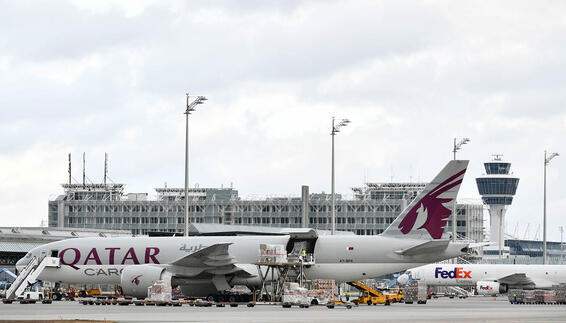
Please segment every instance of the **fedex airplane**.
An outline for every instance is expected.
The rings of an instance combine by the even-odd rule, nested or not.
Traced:
[[[333,279],[340,283],[371,278],[417,266],[463,255],[469,253],[470,243],[461,241],[454,243],[442,235],[468,165],[468,161],[452,160],[439,173],[382,234],[374,236],[340,235],[323,235],[307,238],[290,235],[162,237],[106,238],[78,238],[54,242],[33,249],[16,264],[20,272],[34,256],[40,260],[47,256],[60,258],[60,267],[46,267],[39,276],[39,280],[68,283],[120,284],[126,296],[145,297],[149,286],[158,280],[170,280],[173,287],[179,286],[185,296],[204,296],[239,285],[260,286],[260,272],[255,264],[260,259],[260,244],[274,244],[285,245],[289,254],[299,245],[314,256],[315,263],[304,268],[305,275],[311,279]]]
[[[547,289],[555,285],[562,283],[566,283],[566,266],[562,265],[527,265],[505,264],[430,264],[408,270],[396,280],[403,285],[411,279],[417,279],[425,281],[428,286],[454,286],[465,287],[474,286],[478,294],[483,295],[492,295],[507,292],[508,289]]]

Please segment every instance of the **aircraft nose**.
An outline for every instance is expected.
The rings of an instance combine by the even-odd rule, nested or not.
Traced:
[[[407,284],[409,277],[407,274],[403,274],[398,277],[397,282],[402,285],[403,285]]]
[[[21,259],[17,261],[15,266],[17,271],[17,273],[19,273],[24,269],[27,264],[28,260],[24,258]]]

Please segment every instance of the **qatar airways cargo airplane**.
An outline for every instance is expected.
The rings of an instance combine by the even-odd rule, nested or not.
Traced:
[[[566,283],[566,266],[562,265],[532,265],[498,264],[430,264],[408,270],[396,280],[403,285],[411,279],[418,279],[426,282],[427,286],[452,286],[467,287],[474,286],[478,294],[483,295],[492,295],[507,292],[508,289],[547,289],[555,285],[562,283]]]
[[[307,279],[333,279],[339,282],[346,282],[375,277],[438,261],[463,255],[469,252],[470,243],[461,241],[455,243],[443,237],[444,228],[466,171],[468,161],[454,160],[448,163],[434,179],[382,234],[374,236],[340,235],[320,235],[309,238],[291,235],[159,237],[109,238],[77,238],[50,243],[33,249],[16,264],[19,271],[34,257],[40,260],[46,256],[59,257],[61,266],[44,268],[37,279],[55,282],[78,283],[121,284],[125,294],[130,296],[145,297],[149,286],[158,280],[170,280],[173,286],[180,286],[184,296],[203,296],[238,285],[260,286],[260,274],[255,263],[259,261],[261,244],[283,244],[290,254],[298,246],[313,254],[315,262],[304,269]]]

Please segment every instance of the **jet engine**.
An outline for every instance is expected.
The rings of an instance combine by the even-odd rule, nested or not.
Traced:
[[[506,292],[506,286],[501,284],[497,282],[489,281],[478,281],[476,284],[476,290],[478,295],[493,295]]]
[[[151,265],[132,265],[124,268],[121,274],[121,283],[122,289],[125,295],[134,297],[143,298],[147,297],[148,287],[152,286],[157,280],[167,280],[171,283],[172,276],[170,272],[166,271],[166,269],[162,267]]]

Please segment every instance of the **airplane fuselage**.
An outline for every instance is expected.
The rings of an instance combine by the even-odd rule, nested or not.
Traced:
[[[428,286],[475,286],[477,282],[486,281],[490,281],[497,282],[503,278],[516,274],[524,274],[536,283],[536,288],[549,288],[560,283],[566,283],[566,266],[562,265],[525,265],[503,264],[431,264],[409,270],[413,279],[425,280]],[[509,287],[513,287],[512,283]]]
[[[91,238],[71,239],[48,244],[33,250],[32,254],[38,256],[56,256],[60,258],[61,268],[46,268],[38,278],[42,280],[72,283],[88,283],[111,284],[120,283],[120,275],[123,269],[128,266],[146,264],[156,264],[165,265],[194,252],[218,243],[232,243],[229,248],[230,255],[235,259],[237,264],[251,272],[258,273],[256,264],[260,257],[260,244],[278,244],[286,246],[291,238],[287,235],[275,236],[177,237],[99,238]],[[307,277],[315,279],[334,279],[338,281],[351,281],[375,277],[462,254],[460,250],[463,246],[453,245],[443,252],[410,256],[403,256],[393,252],[422,243],[422,241],[378,236],[335,235],[321,235],[316,241],[314,249],[315,264],[305,269]]]

